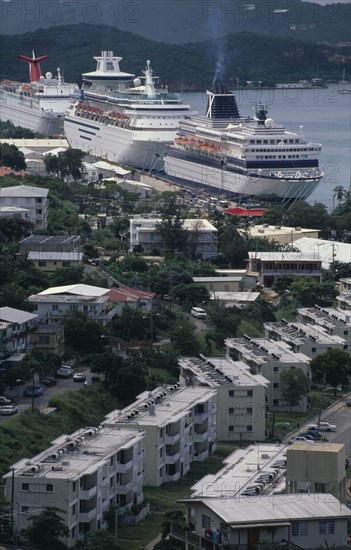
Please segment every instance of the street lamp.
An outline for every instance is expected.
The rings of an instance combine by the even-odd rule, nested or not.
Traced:
[[[318,417],[317,430],[319,431],[320,424],[321,420],[322,409],[323,397],[323,392],[329,390],[337,391],[341,391],[341,388],[338,387],[328,386],[321,389],[319,407],[319,412]]]

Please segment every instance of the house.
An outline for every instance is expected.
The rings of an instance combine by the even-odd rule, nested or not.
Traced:
[[[272,411],[280,411],[289,410],[290,406],[288,402],[282,398],[280,386],[280,377],[283,372],[291,368],[299,368],[308,376],[310,376],[309,357],[303,353],[294,353],[289,345],[283,341],[277,341],[265,338],[251,338],[245,335],[243,337],[237,338],[229,338],[225,340],[226,350],[227,356],[231,357],[234,361],[241,361],[248,365],[252,374],[260,374],[270,382],[266,390],[268,398],[266,405]],[[303,396],[300,401],[299,405],[292,410],[305,412],[307,409],[307,397]]]
[[[0,313],[1,357],[7,361],[17,361],[23,359],[26,352],[30,350],[33,346],[31,343],[30,335],[37,325],[39,320],[39,315],[9,307],[0,307]]]
[[[220,277],[222,276],[206,277],[193,277],[193,282],[198,285],[205,286],[208,290],[210,292],[216,295],[217,292],[240,292],[243,282],[243,276],[239,275],[240,276],[228,276]]]
[[[64,352],[64,326],[58,323],[54,324],[45,324],[41,323],[30,333],[30,343],[35,346],[36,350],[47,353],[51,352],[56,354],[62,356]]]
[[[153,304],[153,300],[156,294],[152,292],[142,291],[137,289],[125,287],[120,287],[116,288],[110,288],[108,295],[110,300],[114,305],[117,309],[119,315],[125,306],[130,307],[134,309],[139,308],[148,313],[152,311]]]
[[[341,549],[347,547],[347,522],[351,515],[350,510],[331,494],[319,494],[312,493],[293,496],[289,494],[269,495],[262,495],[258,498],[250,497],[218,497],[210,498],[204,497],[184,499],[178,501],[186,506],[186,522],[190,529],[172,526],[171,537],[184,543],[189,542],[194,550],[198,550],[209,547],[213,550],[219,550],[224,546],[234,549],[255,550],[260,542],[268,544],[282,544],[282,548],[291,549],[298,547],[307,550],[314,550],[326,546]],[[210,536],[213,542],[208,541]]]
[[[278,322],[270,322],[264,323],[265,333],[266,338],[287,343],[295,353],[302,353],[306,355],[311,359],[331,349],[338,349],[350,351],[344,338],[333,334],[318,325],[311,325],[301,322],[290,323],[284,319]]]
[[[81,236],[79,235],[52,236],[35,234],[20,241],[20,249],[22,253],[35,252],[80,252],[81,248]]]
[[[79,252],[55,252],[43,251],[45,252],[29,251],[27,259],[33,262],[36,268],[47,273],[54,273],[58,269],[70,267],[77,268],[82,267],[83,263],[83,253]]]
[[[49,324],[60,322],[64,317],[69,315],[76,311],[84,313],[91,319],[96,321],[104,326],[108,325],[113,316],[117,314],[117,310],[110,301],[108,293],[110,289],[82,284],[75,284],[56,287],[51,287],[35,295],[30,296],[28,299],[34,306],[34,310],[41,320],[47,320]]]
[[[285,275],[311,277],[320,283],[322,280],[322,261],[317,254],[304,252],[249,252],[249,271],[253,271],[258,272],[258,279],[261,284],[266,287],[271,287],[277,280],[280,276]]]
[[[24,458],[12,465],[9,473],[4,476],[6,499],[12,502],[14,525],[17,533],[27,526],[28,517],[39,513],[47,507],[53,505],[58,509],[65,524],[69,530],[69,536],[61,539],[70,549],[78,540],[83,540],[86,533],[107,527],[105,513],[111,505],[116,511],[116,515],[128,514],[133,504],[140,506],[143,502],[142,482],[143,478],[144,432],[110,427],[90,427],[81,429],[69,435],[62,435],[53,441],[51,446],[33,458]]]
[[[335,261],[346,263],[351,262],[351,244],[335,241],[331,241],[313,238],[303,237],[294,243],[294,248],[298,249],[301,254],[312,254],[322,262],[322,269],[329,269]]]
[[[239,361],[235,362],[228,357],[209,357],[200,356],[196,358],[179,358],[180,375],[179,379],[182,386],[201,386],[216,389],[216,402],[217,410],[216,423],[217,439],[225,441],[265,441],[265,404],[266,391],[269,381],[262,376],[251,374],[249,366]]]
[[[193,257],[205,260],[209,260],[218,254],[217,230],[207,219],[185,219],[183,222],[183,228],[187,233],[187,253]],[[145,253],[153,252],[158,249],[161,253],[166,250],[160,234],[158,231],[158,226],[161,222],[161,218],[143,218],[139,217],[130,219],[130,251],[136,246],[140,245]]]
[[[30,223],[32,223],[32,213],[29,209],[11,206],[6,206],[8,207],[0,207],[0,217],[3,218],[19,218],[24,221],[26,221]]]
[[[302,237],[319,239],[318,238],[319,231],[315,229],[309,229],[298,227],[297,228],[285,226],[264,224],[262,225],[256,225],[250,226],[246,229],[238,228],[238,233],[243,237],[248,237],[252,239],[259,238],[265,238],[270,241],[275,241],[282,245],[286,244],[293,245],[294,242],[302,238]]]
[[[245,307],[254,303],[261,294],[258,292],[217,292],[219,291],[210,293],[210,300],[217,300],[224,303],[225,307],[230,307],[235,306],[240,308]]]
[[[342,310],[332,307],[324,307],[316,306],[312,308],[304,308],[298,309],[298,317],[301,322],[312,325],[316,327],[320,327],[329,334],[338,336],[344,339],[348,347],[347,349],[351,350],[351,310]]]
[[[231,277],[240,276],[242,277],[242,285],[243,289],[248,289],[255,288],[257,283],[258,277],[258,273],[254,272],[250,272],[249,270],[245,269],[216,269],[215,271],[219,276],[223,277],[227,276]]]
[[[122,410],[114,410],[106,416],[104,425],[145,431],[144,485],[159,486],[165,482],[177,481],[189,471],[192,461],[204,461],[216,449],[216,410],[215,399],[216,391],[207,387],[182,387],[178,384],[161,386],[151,391],[145,391],[137,397],[136,401]]]
[[[49,189],[24,185],[18,185],[20,186],[2,187],[0,195],[0,207],[19,207],[30,211],[31,222],[35,223],[35,228],[38,229],[45,230],[47,225],[48,195]]]
[[[160,193],[150,185],[139,181],[128,179],[118,180],[118,186],[122,189],[135,194],[140,199],[146,199],[150,198],[154,195]]]

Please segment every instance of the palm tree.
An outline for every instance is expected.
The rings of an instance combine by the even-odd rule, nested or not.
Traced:
[[[341,202],[346,198],[347,194],[346,190],[340,184],[333,189],[333,210],[335,206],[335,197],[337,200],[339,204]]]

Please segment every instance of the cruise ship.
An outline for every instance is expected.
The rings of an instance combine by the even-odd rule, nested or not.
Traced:
[[[57,76],[53,77],[52,72],[46,72],[45,77],[41,75],[40,63],[49,57],[45,55],[36,58],[33,51],[32,58],[19,54],[19,58],[29,64],[30,82],[24,83],[8,80],[3,80],[0,85],[0,121],[10,121],[16,126],[20,126],[45,135],[54,135],[63,134],[63,122],[64,114],[69,106],[77,84],[65,83],[60,70],[57,68]]]
[[[134,74],[122,72],[119,65],[122,58],[115,56],[112,51],[102,51],[100,56],[94,57],[97,63],[96,70],[83,74],[83,85],[79,98],[71,105],[64,122],[65,135],[71,147],[80,149],[94,156],[103,158],[124,165],[146,170],[160,170],[163,166],[163,157],[167,147],[174,139],[181,120],[190,113],[190,106],[183,103],[178,94],[169,93],[167,88],[157,88],[150,61],[148,61],[141,77],[135,78]]]
[[[321,144],[308,141],[302,134],[289,131],[282,126],[276,124],[268,115],[267,105],[261,104],[255,105],[255,117],[240,117],[234,93],[227,91],[222,83],[216,83],[213,91],[207,91],[207,110],[205,116],[194,116],[181,121],[178,135],[164,157],[166,174],[174,181],[196,187],[203,187],[211,193],[223,194],[233,198],[243,195],[251,196],[274,195],[280,199],[305,199],[314,191],[323,175],[319,167],[318,157],[321,151]]]

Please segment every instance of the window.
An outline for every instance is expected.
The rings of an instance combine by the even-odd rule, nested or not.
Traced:
[[[110,465],[113,466],[114,460],[114,456],[113,454],[110,458]]]
[[[234,413],[234,407],[230,407],[229,410],[229,415],[233,415]]]
[[[43,345],[46,344],[46,345],[50,343],[50,339],[49,336],[41,335],[39,337],[39,344]]]
[[[253,390],[247,390],[247,396],[249,397],[253,396]]]
[[[278,372],[279,368],[280,367],[275,366],[277,367],[273,367],[273,372]]]
[[[77,484],[78,483],[74,482],[72,484],[72,491],[73,493],[76,492],[77,488]]]
[[[46,265],[46,261],[39,261],[38,264],[39,267],[46,267],[47,263]]]
[[[75,525],[71,530],[71,538],[74,539],[75,537],[76,529]]]
[[[234,397],[234,390],[229,390],[229,397]]]
[[[308,523],[306,522],[293,522],[292,525],[292,536],[306,536],[308,533]]]
[[[316,353],[316,349],[314,346],[312,349],[311,347],[311,352],[314,353]]]
[[[253,411],[253,408],[252,407],[248,407],[246,410],[247,415],[252,415]]]
[[[252,425],[248,425],[246,428],[247,433],[248,432],[252,432],[253,428],[252,429]]]
[[[74,516],[76,515],[76,504],[73,504],[71,508],[71,515]]]
[[[319,533],[322,534],[334,534],[335,532],[335,522],[331,520],[329,521],[320,521],[319,524]]]
[[[49,492],[53,492],[53,484],[46,484],[46,491]]]
[[[277,383],[273,383],[273,388],[277,389],[279,386],[279,384]]]
[[[228,432],[233,432],[234,430],[234,426],[233,425],[229,425],[228,430],[230,431]]]
[[[210,517],[203,514],[202,515],[202,526],[205,530],[206,529],[211,527],[211,519]]]
[[[347,336],[348,334],[348,330],[344,330],[344,335]]]
[[[28,491],[29,489],[29,483],[22,483],[22,490],[24,491]]]
[[[58,311],[59,308],[57,304],[53,304],[52,306],[52,310],[54,311]]]

